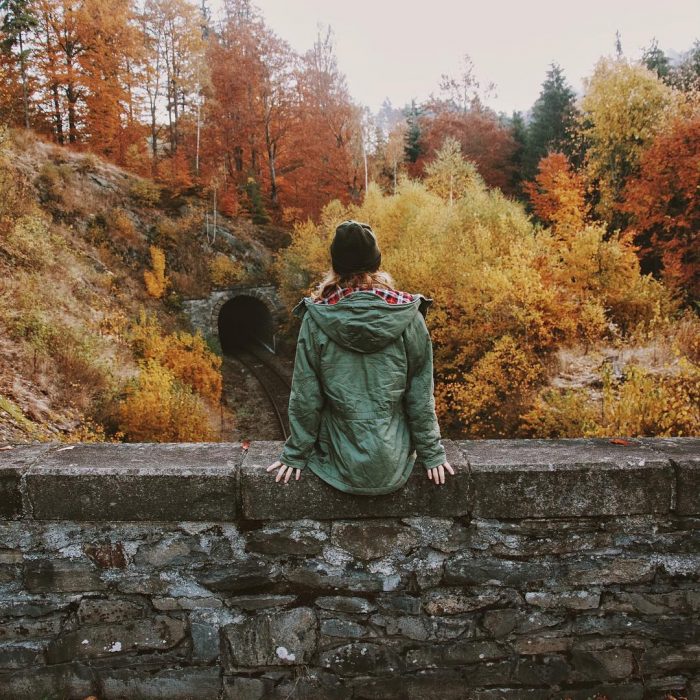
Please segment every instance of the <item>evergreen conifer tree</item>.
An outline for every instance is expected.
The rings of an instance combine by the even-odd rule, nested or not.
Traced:
[[[523,154],[523,179],[532,179],[536,173],[539,160],[550,150],[559,150],[569,155],[572,147],[570,132],[576,110],[575,103],[575,92],[567,83],[562,70],[556,63],[552,63],[548,71],[539,96],[533,107]]]

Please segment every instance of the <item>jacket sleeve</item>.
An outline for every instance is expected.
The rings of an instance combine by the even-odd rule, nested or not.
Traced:
[[[324,404],[324,398],[320,377],[320,370],[318,365],[319,349],[317,341],[311,329],[309,315],[305,314],[302,320],[297,343],[288,411],[290,434],[284,445],[279,461],[290,467],[304,469],[318,435],[321,411]]]
[[[405,340],[408,363],[407,388],[404,397],[404,403],[413,442],[417,455],[416,461],[422,464],[427,471],[446,462],[446,453],[441,441],[440,430],[435,410],[432,343],[429,332],[423,315],[419,313],[414,321],[406,330]]]

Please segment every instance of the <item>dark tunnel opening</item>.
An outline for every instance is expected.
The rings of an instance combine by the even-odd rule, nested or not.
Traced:
[[[273,322],[271,314],[266,305],[255,297],[237,296],[225,303],[219,312],[218,321],[218,329],[221,346],[224,354],[234,354],[237,349],[253,344],[262,343],[270,349],[273,349]]]

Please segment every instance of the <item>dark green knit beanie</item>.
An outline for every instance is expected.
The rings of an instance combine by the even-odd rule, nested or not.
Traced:
[[[330,248],[333,269],[340,274],[348,274],[358,272],[375,272],[381,264],[381,253],[374,233],[369,225],[352,220],[347,220],[338,225]]]

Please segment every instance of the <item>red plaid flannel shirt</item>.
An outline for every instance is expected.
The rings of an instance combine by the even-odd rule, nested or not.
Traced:
[[[370,291],[385,299],[388,304],[397,304],[408,303],[414,300],[414,296],[407,292],[383,288],[362,286],[360,287],[337,287],[335,291],[325,298],[315,300],[314,303],[333,304],[337,303],[340,299],[356,291]]]

